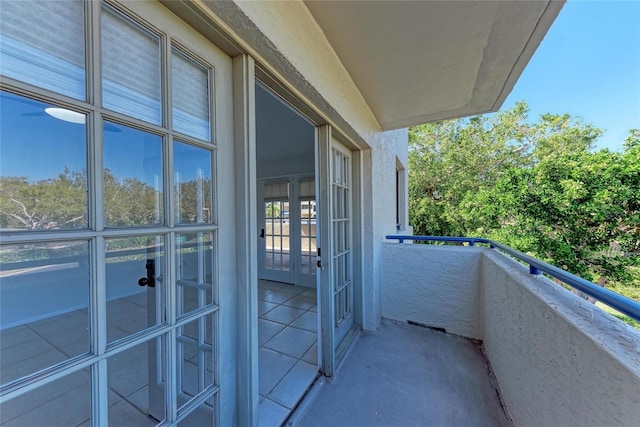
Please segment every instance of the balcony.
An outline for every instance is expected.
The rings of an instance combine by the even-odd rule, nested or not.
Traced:
[[[542,275],[531,274],[528,268],[503,253],[488,247],[442,246],[384,243],[383,254],[382,324],[376,332],[362,334],[347,354],[334,381],[325,381],[317,387],[290,420],[289,425],[312,426],[463,425],[572,426],[636,426],[640,417],[640,332]],[[633,312],[640,305],[624,299]]]

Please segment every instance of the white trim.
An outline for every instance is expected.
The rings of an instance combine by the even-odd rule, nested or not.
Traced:
[[[237,424],[245,426],[258,426],[258,341],[257,288],[258,284],[257,273],[257,256],[256,161],[255,110],[255,92],[254,59],[247,55],[240,55],[233,59],[235,151],[235,207],[237,215],[236,228],[237,333],[237,359],[238,363],[237,384]]]

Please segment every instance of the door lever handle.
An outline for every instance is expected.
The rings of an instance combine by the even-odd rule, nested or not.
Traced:
[[[260,236],[258,237],[264,238],[265,236],[265,230],[266,229],[262,228],[260,234]]]
[[[152,259],[147,259],[145,266],[147,273],[147,277],[140,278],[138,281],[138,286],[144,286],[155,287],[155,261]]]

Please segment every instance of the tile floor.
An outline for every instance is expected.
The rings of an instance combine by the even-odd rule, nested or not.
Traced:
[[[317,375],[318,367],[316,289],[260,280],[259,289],[259,360],[260,426],[277,427],[283,422]],[[88,351],[89,343],[87,309],[80,309],[62,315],[0,331],[0,383],[6,383]],[[80,371],[62,378],[32,392],[4,403],[0,412],[0,426],[90,426],[90,376],[88,371]],[[112,425],[133,426],[153,426],[156,422],[147,416],[149,395],[148,344],[144,343],[108,359],[109,417]],[[108,340],[113,341],[145,328],[147,319],[146,296],[142,293],[108,303]]]
[[[259,424],[263,427],[279,427],[304,394],[318,374],[317,343],[318,319],[316,305],[316,289],[274,282],[260,280],[258,293],[259,361],[259,391],[260,395],[259,414]]]
[[[89,350],[88,317],[86,308],[0,331],[0,349],[1,353],[0,380],[3,384],[70,358],[85,353]],[[90,375],[87,369],[64,377],[34,391],[4,403],[0,411],[0,426],[91,426]],[[107,359],[108,369],[109,413],[110,424],[124,426],[152,426],[157,423],[148,416],[148,392],[149,376],[148,363],[149,341]],[[112,341],[144,328],[147,320],[146,294],[141,293],[107,303],[108,320],[107,337]]]

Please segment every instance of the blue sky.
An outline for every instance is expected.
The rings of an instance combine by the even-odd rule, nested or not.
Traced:
[[[607,131],[596,143],[596,149],[605,148],[617,151],[622,149],[622,142],[631,128],[640,128],[640,0],[616,1],[599,1],[569,0],[565,5],[502,107],[510,108],[519,100],[525,100],[530,108],[530,120],[534,121],[543,113],[568,113]]]

